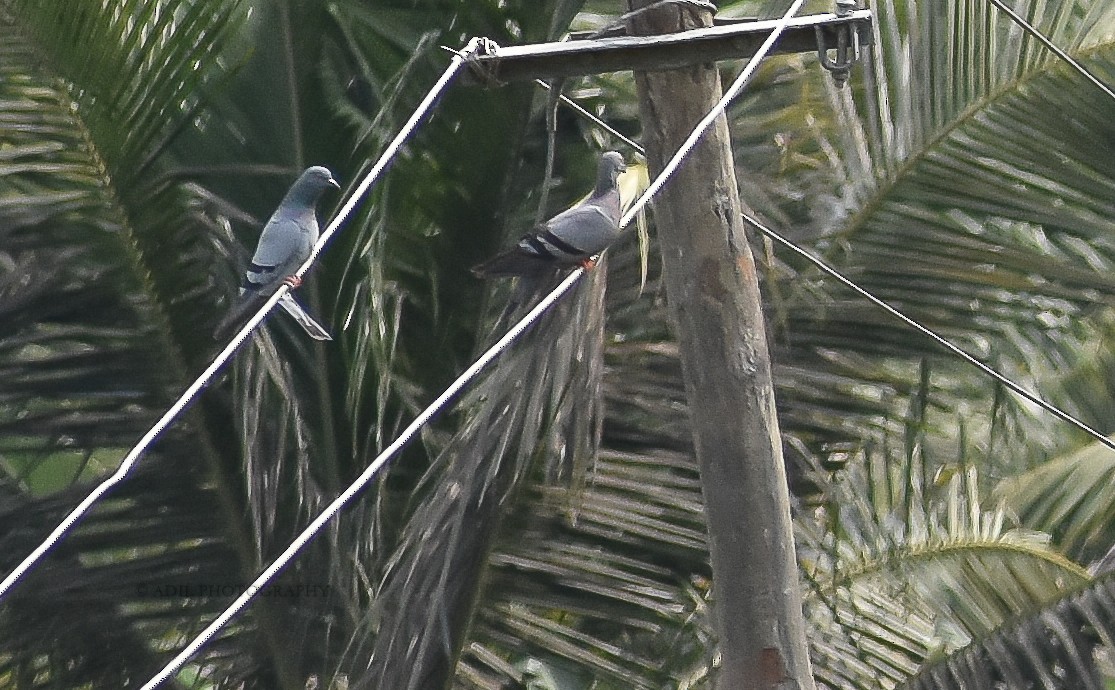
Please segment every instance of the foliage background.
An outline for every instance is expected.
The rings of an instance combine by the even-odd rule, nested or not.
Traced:
[[[0,560],[8,570],[117,462],[214,352],[209,334],[235,289],[238,265],[283,189],[306,164],[327,164],[351,185],[445,67],[444,51],[477,34],[511,45],[609,25],[621,9],[611,2],[125,0],[73,8],[55,0],[2,0],[0,23]],[[644,285],[637,244],[629,239],[610,250],[606,266],[416,444],[282,576],[283,586],[315,585],[315,596],[263,596],[176,679],[179,687],[710,688],[717,658],[707,613],[714,594],[679,367],[653,255]],[[329,347],[307,342],[276,317],[103,506],[0,607],[0,687],[127,687],[150,676],[209,620],[488,342],[508,286],[477,283],[466,268],[522,232],[536,215],[546,158],[545,95],[528,84],[454,89],[325,256],[301,294],[339,335]],[[1110,454],[1006,394],[805,265],[759,239],[781,421],[797,505],[798,542],[817,681],[830,688],[954,687],[966,672],[1017,686],[1102,687],[1113,631],[1105,556],[1112,544]],[[981,0],[924,3],[875,1],[874,80],[861,69],[838,90],[809,55],[772,59],[731,112],[742,195],[757,213],[874,292],[1108,434],[1112,431],[1111,328],[1112,104]],[[1018,2],[1023,14],[1108,83],[1115,83],[1115,11],[1100,1]],[[595,153],[618,144],[562,108],[557,115],[556,180],[546,211],[562,208],[589,186]],[[640,134],[629,73],[570,80],[563,90],[627,134]],[[721,16],[780,14],[780,2],[723,2]]]

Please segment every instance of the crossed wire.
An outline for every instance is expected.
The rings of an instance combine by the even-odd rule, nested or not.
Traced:
[[[381,467],[480,372],[582,278],[585,268],[577,268],[571,273],[476,361],[405,429],[403,433],[374,460],[360,477],[316,519],[299,536],[245,592],[141,690],[152,690],[172,675],[255,596],[339,510],[372,480]],[[797,253],[859,294],[1021,396],[1080,429],[1113,450],[1115,443],[1073,416],[1039,397],[977,359],[943,337],[883,301],[814,255],[745,212],[740,212],[743,218],[766,236]],[[720,100],[698,124],[644,192],[620,219],[619,227],[624,229],[677,170],[710,125],[725,112],[727,106],[742,90],[804,0],[795,0]],[[558,95],[560,99],[645,155],[643,148],[615,130],[564,95]],[[1042,37],[1049,47],[1115,99],[1114,94],[1081,66]],[[1040,34],[997,0],[991,0],[1032,32]],[[451,69],[454,73],[459,64],[455,63]],[[547,83],[538,81],[544,87],[551,88]],[[467,49],[456,57],[463,58]]]
[[[248,336],[265,318],[283,296],[291,290],[284,282],[240,329],[209,365],[128,453],[114,472],[100,484],[64,518],[54,531],[0,583],[0,601],[17,582],[108,492],[127,477],[143,454],[157,438],[211,380]],[[310,255],[294,274],[300,278],[305,274],[330,239],[349,218],[367,192],[390,163],[406,141],[471,54],[491,47],[484,40],[476,37],[453,60],[440,79],[431,89],[373,167],[366,175],[321,234]]]
[[[582,278],[585,269],[579,267],[570,274],[497,342],[483,354],[406,428],[400,436],[380,454],[350,486],[322,512],[246,590],[153,678],[141,690],[152,690],[171,676],[221,628],[237,614],[266,584],[271,578],[278,574],[345,504],[370,483],[381,468],[431,419],[484,368],[496,358],[536,320]],[[783,32],[790,19],[806,0],[795,0],[788,10],[718,103],[694,129],[658,176],[624,214],[619,223],[620,228],[626,227],[675,172],[706,130],[725,110],[728,104],[743,88],[759,64]]]
[[[816,255],[768,226],[745,211],[741,211],[741,217],[766,237],[797,254],[865,299],[882,309],[895,318],[932,340],[940,346],[1018,395],[1082,431],[1110,449],[1115,450],[1115,442],[1081,420],[1052,403],[1048,402],[977,358],[938,333],[894,307],[864,288]],[[1021,17],[997,0],[988,0],[1005,11],[1027,31],[1033,34],[1055,53],[1115,100],[1115,93]],[[563,95],[559,97],[579,114],[623,141],[645,157],[645,149],[572,100]],[[553,87],[541,80],[535,80],[539,85],[548,89]]]
[[[342,494],[333,501],[247,589],[151,680],[143,688],[151,690],[167,680],[222,627],[240,612],[350,500],[368,485],[385,464],[485,368],[581,279],[585,269],[575,269],[497,342],[475,361],[388,446]],[[112,475],[98,485],[20,565],[0,583],[0,599],[71,529],[98,500],[128,475],[148,447],[191,402],[290,288],[284,284],[274,293],[155,425],[145,434]],[[764,235],[804,257],[826,273],[1021,396],[1081,430],[1115,451],[1115,443],[1068,413],[1038,397],[925,326],[884,302],[802,247],[747,214],[741,216]],[[301,278],[330,239],[346,221],[461,68],[475,54],[496,49],[492,43],[476,37],[454,56],[449,66],[323,232],[306,262],[295,273]],[[795,1],[714,108],[699,123],[656,178],[619,221],[623,229],[675,173],[706,130],[741,91],[805,0]],[[1114,100],[1115,93],[999,0],[989,0]],[[560,100],[642,153],[641,147],[562,94]]]

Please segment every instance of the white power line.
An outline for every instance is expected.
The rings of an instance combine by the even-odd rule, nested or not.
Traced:
[[[756,53],[749,60],[720,100],[696,126],[641,197],[628,210],[621,221],[621,227],[625,226],[660,189],[678,168],[707,129],[717,118],[724,113],[728,105],[742,90],[762,60],[772,48],[792,18],[804,3],[804,0],[796,0],[789,9],[775,24],[773,29]]]
[[[219,630],[247,605],[267,584],[270,580],[283,570],[305,545],[309,543],[326,524],[359,493],[368,486],[386,463],[413,438],[418,431],[434,417],[484,368],[496,358],[571,287],[576,283],[584,269],[579,268],[568,277],[463,373],[403,431],[401,435],[380,453],[348,488],[328,505],[269,566],[253,582],[250,586],[203,631],[141,689],[152,690],[172,675]]]
[[[74,509],[64,519],[37,548],[20,563],[0,584],[0,601],[18,581],[72,529],[94,504],[125,479],[152,443],[193,400],[227,361],[255,327],[259,325],[275,305],[291,288],[284,283],[239,331],[209,365],[128,453],[114,472],[104,480]],[[429,110],[468,56],[462,55],[454,58],[450,66],[416,109],[405,125],[324,230],[306,262],[295,273],[300,277],[305,274],[330,238],[341,227]],[[475,38],[462,53],[469,53],[490,47],[488,43]]]
[[[764,235],[798,254],[841,283],[886,312],[932,340],[939,345],[1026,400],[1037,405],[1053,415],[1079,429],[1110,449],[1115,450],[1115,442],[1076,417],[1040,397],[970,354],[941,335],[895,308],[856,283],[809,251],[768,227],[750,215],[743,213],[742,217]]]
[[[932,329],[887,303],[799,244],[770,228],[753,216],[741,211],[741,217],[765,236],[796,253],[859,295],[932,340],[942,347],[1023,398],[1082,431],[1110,449],[1115,450],[1115,442],[1078,418],[1054,404],[1047,401],[980,360]],[[563,95],[562,100],[575,107],[577,113],[626,142],[641,154],[646,155],[643,147],[631,141],[605,122]],[[540,85],[550,88],[547,83],[539,81]]]
[[[584,268],[577,268],[465,371],[403,431],[401,435],[378,455],[357,479],[339,496],[325,508],[244,592],[155,676],[141,690],[152,690],[168,679],[195,653],[254,598],[270,580],[285,568],[293,559],[341,509],[371,482],[383,466],[412,439],[419,430],[434,417],[489,364],[581,279]],[[796,0],[720,101],[696,127],[661,173],[620,220],[620,228],[625,227],[677,169],[704,132],[724,110],[731,99],[741,91],[746,82],[781,34],[790,18],[805,1]],[[473,52],[466,48],[455,59],[463,59]],[[473,46],[478,40],[474,39],[468,46]]]
[[[1016,394],[1083,432],[1110,449],[1115,450],[1115,442],[1077,417],[1041,397],[980,360],[935,331],[887,303],[803,247],[767,226],[752,215],[742,212],[742,218],[766,236],[801,256],[861,296],[920,333]],[[1000,4],[1002,0],[989,0],[1006,12],[1025,29],[1035,35],[1049,48],[1114,99],[1115,94],[1095,77],[1010,9]],[[641,154],[646,155],[643,147],[632,141],[605,122],[562,94],[561,100],[573,107],[576,112],[623,141]],[[540,80],[536,80],[539,85],[549,89],[550,85]]]

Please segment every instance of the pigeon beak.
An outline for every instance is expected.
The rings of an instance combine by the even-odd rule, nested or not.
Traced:
[[[331,176],[327,183],[337,189],[341,189],[341,185],[334,179]]]

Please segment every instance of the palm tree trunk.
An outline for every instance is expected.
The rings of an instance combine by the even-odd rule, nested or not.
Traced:
[[[806,644],[787,488],[760,297],[753,258],[743,229],[726,118],[720,117],[659,196],[654,212],[662,250],[667,294],[678,339],[705,500],[713,575],[715,618],[722,658],[718,687],[735,690],[810,689],[814,687]],[[635,73],[651,173],[658,173],[694,126],[723,95],[715,66],[703,66],[658,73]],[[634,33],[667,33],[712,23],[706,12],[672,4],[635,16],[631,21]],[[648,0],[627,0],[632,10],[649,4]]]

